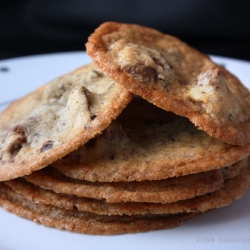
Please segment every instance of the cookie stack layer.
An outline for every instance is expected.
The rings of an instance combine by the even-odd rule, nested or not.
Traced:
[[[104,23],[90,37],[86,47],[94,63],[86,65],[43,86],[34,92],[11,104],[0,116],[1,151],[0,166],[0,206],[18,215],[49,226],[87,234],[112,234],[142,232],[174,227],[199,214],[228,205],[243,196],[250,186],[250,168],[248,158],[250,151],[250,103],[249,92],[236,77],[221,66],[214,63],[207,57],[176,38],[145,27],[134,25],[114,23]]]

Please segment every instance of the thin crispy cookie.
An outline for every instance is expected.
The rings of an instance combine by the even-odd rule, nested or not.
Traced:
[[[243,164],[233,168],[227,169],[226,174],[226,178],[234,178],[233,180],[227,179],[222,187],[218,190],[204,195],[181,201],[163,204],[155,203],[133,202],[109,203],[102,200],[92,199],[57,193],[42,188],[26,181],[22,178],[18,178],[4,183],[11,188],[17,193],[21,194],[27,199],[37,203],[54,206],[68,210],[72,210],[76,208],[80,211],[94,213],[104,215],[124,215],[143,214],[141,215],[150,214],[171,214],[180,213],[201,212],[229,205],[235,200],[239,199],[248,189],[250,182],[250,178],[247,159],[245,159]]]
[[[80,148],[60,160],[51,164],[60,171],[71,178],[92,181],[107,182],[156,180],[185,175],[217,169],[234,164],[249,155],[250,149],[250,144],[243,146],[237,146],[224,143],[208,135],[204,132],[199,130],[187,119],[166,111],[155,106],[141,98],[134,98],[112,124],[99,136],[91,140]]]
[[[87,52],[103,71],[116,81],[135,94],[139,95],[156,105],[166,110],[188,118],[200,129],[212,136],[230,144],[241,145],[250,143],[250,101],[248,89],[243,86],[239,79],[229,72],[223,67],[211,61],[209,57],[188,46],[188,45],[174,37],[149,28],[131,24],[124,24],[112,22],[107,22],[98,27],[92,35],[90,36],[86,45]]]
[[[137,182],[128,182],[106,183],[81,181],[66,177],[57,170],[50,167],[34,172],[30,175],[25,176],[26,180],[45,189],[52,190],[58,193],[74,195],[81,197],[100,199],[104,199],[108,202],[114,203],[119,202],[145,202],[168,203],[186,199],[218,190],[222,185],[224,181],[223,175],[220,170],[217,170],[174,178],[170,178],[165,180]]]
[[[35,170],[41,169],[79,147],[98,134],[110,124],[112,120],[116,118],[131,99],[131,94],[108,77],[94,65],[86,65],[74,72],[53,80],[44,86],[11,104],[4,112],[0,114],[0,181],[6,180],[29,174]]]
[[[0,183],[0,204],[4,209],[17,215],[34,221],[34,222],[42,224],[49,227],[54,227],[58,229],[66,229],[66,230],[80,233],[93,234],[118,234],[127,233],[146,232],[152,230],[157,230],[171,228],[180,225],[185,221],[193,217],[195,213],[180,214],[174,215],[148,215],[144,216],[140,215],[128,216],[105,216],[81,212],[77,210],[66,210],[47,205],[38,204],[26,199],[21,195],[14,192],[2,183]]]

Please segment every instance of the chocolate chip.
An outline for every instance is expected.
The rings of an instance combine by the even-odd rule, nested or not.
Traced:
[[[12,156],[14,160],[14,158],[19,152],[23,146],[24,142],[25,144],[27,140],[26,135],[26,128],[23,126],[18,124],[11,130],[16,134],[18,134],[18,136],[12,144],[10,148],[9,147],[9,152]]]
[[[94,120],[97,116],[95,114],[91,114],[90,117],[91,120]]]
[[[26,144],[26,137],[24,138],[19,138],[15,141],[16,142],[12,144],[9,150],[9,152],[12,156],[13,157],[13,161],[14,161],[14,157],[18,154],[22,147],[25,142]]]
[[[162,68],[166,68],[166,67],[172,70],[174,69],[174,67],[170,62],[166,60],[166,57],[164,60],[165,63],[161,62],[158,58],[152,57],[152,58],[156,64],[162,67]],[[162,58],[164,58],[163,54],[162,56],[161,54]]]
[[[131,73],[135,75],[135,77],[138,76],[143,77],[141,78],[145,81],[151,81],[156,82],[158,79],[158,74],[155,68],[148,66],[144,67],[140,66],[136,67],[132,67],[130,71]]]
[[[41,150],[41,152],[44,152],[52,148],[53,148],[54,141],[48,140],[50,141],[45,142],[42,147]]]
[[[14,133],[15,132],[16,133],[24,136],[26,132],[26,128],[24,126],[17,124],[19,125],[17,125],[12,129]]]

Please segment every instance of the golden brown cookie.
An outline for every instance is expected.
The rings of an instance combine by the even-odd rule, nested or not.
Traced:
[[[104,199],[108,202],[114,203],[121,202],[145,202],[168,203],[186,199],[218,190],[222,185],[224,181],[223,175],[220,170],[211,171],[190,175],[170,178],[165,180],[136,182],[125,182],[107,183],[81,181],[67,177],[51,167],[48,167],[34,172],[30,175],[25,176],[26,180],[45,189],[52,190],[57,193],[73,195],[80,197],[92,198],[101,200]]]
[[[86,45],[87,52],[103,71],[116,81],[135,94],[139,95],[156,105],[166,110],[188,118],[200,129],[212,136],[229,144],[244,145],[250,142],[250,101],[248,89],[242,84],[238,78],[229,72],[223,67],[215,63],[207,56],[192,48],[177,38],[146,27],[132,24],[126,24],[111,22],[107,22],[98,27],[92,35],[90,36]]]
[[[242,165],[237,165],[233,168],[227,169],[226,176],[235,179],[231,180],[227,179],[222,187],[218,190],[204,195],[181,201],[163,204],[155,203],[133,202],[108,203],[103,200],[90,199],[76,196],[57,193],[42,188],[26,181],[22,177],[14,180],[6,181],[5,184],[14,190],[14,192],[21,194],[27,199],[37,203],[54,206],[68,210],[72,210],[76,208],[80,211],[94,213],[104,215],[124,215],[143,214],[141,215],[150,214],[171,214],[180,213],[201,212],[229,205],[235,200],[239,199],[248,189],[250,182],[250,170],[246,168],[249,167],[247,159],[245,159]]]
[[[57,162],[52,163],[57,169],[66,175],[73,178],[91,181],[107,182],[157,180],[171,177],[191,174],[229,166],[239,161],[249,155],[250,149],[250,144],[243,146],[237,146],[224,143],[208,135],[204,132],[199,130],[187,119],[166,111],[155,106],[141,98],[134,98],[129,104],[111,125],[99,136],[91,140],[76,151],[73,152]]]
[[[87,65],[71,73],[53,80],[44,86],[11,104],[7,109],[0,114],[0,136],[1,140],[0,151],[0,181],[6,180],[29,174],[35,170],[41,169],[79,147],[98,134],[110,124],[112,120],[116,118],[131,99],[131,94],[121,86],[108,77],[94,65]]]
[[[35,221],[33,222],[44,224],[45,226],[54,227],[58,229],[64,229],[75,232],[90,234],[116,234],[127,233],[144,232],[152,230],[156,230],[170,228],[177,226],[196,215],[193,213],[170,215],[149,215],[141,216],[143,215],[123,216],[112,216],[98,215],[89,213],[81,212],[77,210],[66,210],[47,205],[38,204],[26,199],[21,195],[14,192],[2,183],[0,183],[0,204],[4,209],[17,215]]]

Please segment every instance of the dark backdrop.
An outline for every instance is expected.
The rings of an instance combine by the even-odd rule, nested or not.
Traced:
[[[88,37],[100,23],[107,21],[114,21],[140,24],[155,28],[163,32],[177,36],[194,47],[206,53],[250,60],[250,24],[249,20],[250,12],[250,1],[236,0],[238,1],[224,0],[156,0],[151,1],[147,0],[80,0],[0,0],[0,59],[36,54],[67,51],[85,50],[85,43]]]

